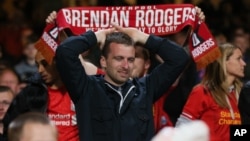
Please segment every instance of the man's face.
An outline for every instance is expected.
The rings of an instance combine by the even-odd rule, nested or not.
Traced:
[[[105,80],[115,85],[121,85],[127,81],[131,75],[132,71],[134,67],[135,54],[135,50],[133,46],[128,46],[123,44],[111,43],[110,46],[110,51],[107,57],[108,58],[106,58],[102,56],[101,60],[101,64],[102,66],[105,70],[106,71]]]
[[[243,36],[236,36],[234,40],[234,44],[239,47],[240,47],[243,53],[244,54],[249,47],[249,42],[247,38],[248,37],[241,35]]]
[[[4,91],[6,92],[0,92],[0,119],[1,121],[4,117],[12,101],[14,96],[13,96],[12,92],[8,91]]]
[[[0,85],[6,86],[10,87],[12,91],[16,94],[19,92],[19,81],[17,76],[12,71],[8,70],[4,71],[2,76],[0,78]]]
[[[42,78],[45,82],[46,84],[53,85],[58,78],[59,77],[54,64],[51,65],[48,63],[40,52],[38,52],[36,56],[36,62],[38,66],[38,71],[40,74]]]
[[[136,54],[134,64],[134,69],[133,69],[131,77],[133,78],[138,77],[138,78],[142,77],[147,74],[148,70],[150,66],[150,61],[149,59],[147,60],[144,59],[143,48],[138,46],[137,48],[136,46]]]
[[[25,56],[29,59],[34,59],[37,53],[37,49],[35,47],[33,42],[32,44],[28,44],[24,49],[23,52]]]

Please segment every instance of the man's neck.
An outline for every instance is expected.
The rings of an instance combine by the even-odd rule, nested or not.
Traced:
[[[51,89],[58,89],[64,86],[63,82],[60,80],[57,81],[52,84],[48,85]]]

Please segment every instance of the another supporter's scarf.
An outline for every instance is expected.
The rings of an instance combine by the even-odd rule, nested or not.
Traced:
[[[181,31],[185,26],[190,26],[192,30],[188,37],[189,41],[189,49],[192,57],[197,65],[197,69],[203,68],[208,64],[215,60],[220,56],[220,52],[218,48],[215,40],[208,29],[204,22],[199,21],[197,14],[196,16],[195,6],[188,4],[167,4],[163,5],[156,5],[134,6],[119,6],[97,7],[84,7],[64,8],[59,10],[57,14],[57,18],[55,24],[48,24],[45,28],[43,33],[41,37],[37,42],[35,46],[44,56],[47,61],[51,62],[58,44],[60,43],[59,38],[59,34],[62,30],[66,29],[70,29],[73,35],[78,35],[83,33],[89,30],[95,31],[111,27],[109,23],[116,23],[123,27],[135,27],[143,32],[151,34],[160,35],[158,36],[173,34]]]

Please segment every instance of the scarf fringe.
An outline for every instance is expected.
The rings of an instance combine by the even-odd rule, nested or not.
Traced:
[[[40,52],[41,52],[41,53],[46,60],[49,64],[52,64],[53,59],[55,55],[55,53],[42,39],[42,38],[38,40],[35,44],[35,48]]]
[[[214,61],[221,56],[221,53],[218,47],[214,48],[210,50],[208,51],[210,52],[205,53],[202,57],[196,60],[195,59],[197,70],[200,70],[206,67],[206,66]]]

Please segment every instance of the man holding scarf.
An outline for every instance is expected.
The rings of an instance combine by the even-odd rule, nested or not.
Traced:
[[[80,140],[97,141],[97,140],[118,141],[118,140],[125,141],[130,140],[134,141],[138,140],[145,141],[151,140],[154,134],[154,128],[152,108],[153,103],[162,96],[162,95],[172,84],[184,69],[188,60],[188,56],[185,51],[176,44],[166,39],[144,33],[134,28],[124,28],[113,24],[113,28],[101,30],[95,32],[89,31],[78,36],[73,36],[68,38],[62,42],[56,51],[56,56],[55,56],[57,68],[76,107],[77,119],[79,130]],[[130,79],[131,73],[134,67],[135,54],[134,43],[142,43],[148,50],[158,54],[165,62],[159,66],[148,75],[141,78]],[[99,44],[102,51],[102,56],[100,62],[105,71],[105,75],[92,76],[88,76],[82,66],[78,56],[98,44]]]

